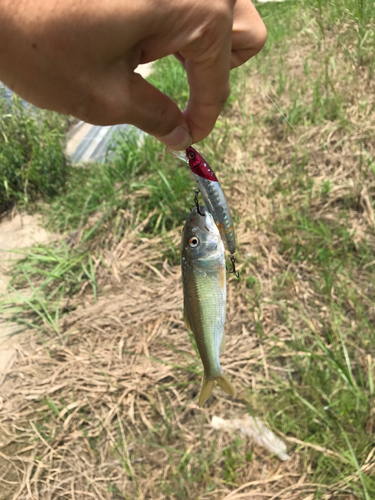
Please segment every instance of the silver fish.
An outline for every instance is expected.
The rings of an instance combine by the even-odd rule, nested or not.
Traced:
[[[212,216],[206,207],[200,207],[200,211],[203,215],[199,214],[197,208],[193,209],[184,227],[181,244],[181,258],[184,301],[184,316],[187,329],[193,332],[204,369],[204,376],[198,405],[202,406],[210,395],[217,381],[222,390],[235,397],[236,392],[221,368],[219,356],[225,349],[225,335],[224,330],[226,311],[226,280],[225,253],[223,242],[219,231]]]

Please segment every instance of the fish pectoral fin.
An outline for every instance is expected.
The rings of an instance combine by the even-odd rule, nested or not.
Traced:
[[[191,324],[188,316],[186,312],[186,309],[184,309],[184,320],[186,327],[189,331],[192,331]]]
[[[217,379],[218,384],[222,390],[223,390],[228,394],[234,397],[236,396],[236,390],[232,385],[228,378],[225,374],[221,374],[223,375]]]
[[[211,379],[207,379],[204,377],[203,379],[202,386],[200,394],[198,403],[199,407],[202,407],[203,405],[207,400],[210,396],[215,385],[215,380]]]
[[[223,334],[220,346],[220,354],[224,354],[225,353],[226,345],[226,336],[224,331]]]

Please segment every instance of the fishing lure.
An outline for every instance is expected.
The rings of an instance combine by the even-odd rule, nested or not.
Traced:
[[[212,169],[204,159],[193,147],[188,147],[185,152],[181,151],[175,151],[167,148],[167,152],[189,164],[190,168],[195,179],[201,194],[208,209],[217,224],[226,246],[231,255],[231,260],[233,267],[232,271],[238,276],[235,269],[235,259],[233,255],[236,250],[236,243],[233,222],[228,204],[220,184],[215,174]]]

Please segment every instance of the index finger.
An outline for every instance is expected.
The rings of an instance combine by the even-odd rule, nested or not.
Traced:
[[[202,60],[197,60],[185,58],[185,66],[190,90],[190,94],[188,104],[183,114],[188,123],[194,142],[199,142],[209,135],[213,128],[217,119],[221,112],[230,92],[230,83],[229,78],[231,58],[231,34],[229,33],[222,38],[219,47],[207,57],[203,54]]]

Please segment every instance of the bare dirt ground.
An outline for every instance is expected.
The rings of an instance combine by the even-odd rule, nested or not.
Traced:
[[[6,290],[11,279],[10,268],[15,259],[22,259],[22,250],[36,244],[47,243],[52,240],[52,236],[41,226],[39,217],[25,213],[19,213],[15,211],[0,220],[0,298],[11,297],[11,293]],[[19,330],[19,326],[11,322],[6,317],[0,317],[0,392],[2,383],[6,373],[10,370],[15,358],[20,339],[16,334]]]

